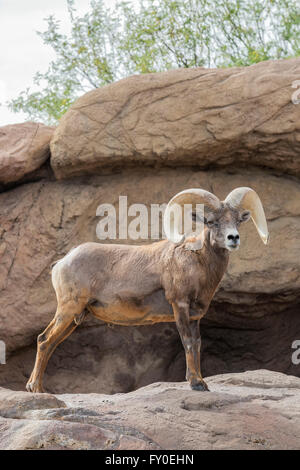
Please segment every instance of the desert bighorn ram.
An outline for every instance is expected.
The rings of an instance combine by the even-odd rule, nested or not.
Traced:
[[[200,349],[201,341],[199,327],[200,320],[205,314],[228,265],[229,252],[238,249],[240,242],[238,227],[240,223],[247,221],[251,217],[262,240],[266,245],[269,237],[265,215],[260,199],[255,191],[246,187],[235,188],[222,203],[213,193],[200,189],[189,189],[181,192],[174,196],[167,205],[164,217],[164,226],[167,239],[143,246],[91,243],[85,243],[73,249],[63,258],[56,263],[52,271],[52,281],[57,297],[57,310],[54,318],[44,331],[38,337],[37,354],[34,368],[26,387],[30,392],[43,392],[42,381],[44,371],[51,355],[57,346],[72,333],[88,311],[105,322],[121,325],[143,325],[161,322],[176,322],[186,356],[186,378],[194,390],[208,390],[200,371]],[[205,209],[203,218],[204,228],[196,237],[190,238],[180,234],[172,209],[177,203],[181,208],[185,204],[203,204]]]

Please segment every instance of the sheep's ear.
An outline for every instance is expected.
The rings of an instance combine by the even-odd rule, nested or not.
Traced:
[[[241,223],[248,222],[250,219],[251,215],[250,211],[243,211],[240,216],[240,221]]]

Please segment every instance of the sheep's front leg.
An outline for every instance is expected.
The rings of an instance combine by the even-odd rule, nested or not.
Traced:
[[[184,302],[172,303],[177,328],[181,338],[181,340],[185,350],[186,360],[186,380],[189,382],[192,389],[202,391],[208,391],[207,385],[203,379],[200,370],[200,351],[201,341],[199,327],[199,322],[195,321],[190,322],[189,315],[189,304]]]
[[[207,385],[203,379],[202,377],[201,370],[200,354],[201,346],[200,325],[200,320],[195,320],[190,322],[190,326],[192,334],[193,340],[193,345],[192,345],[195,363],[198,377],[200,377],[201,381],[200,388],[193,388],[195,389],[204,390],[208,391],[209,390]]]

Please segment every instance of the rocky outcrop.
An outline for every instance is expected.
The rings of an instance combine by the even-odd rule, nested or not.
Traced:
[[[119,195],[128,196],[128,204],[143,203],[148,207],[150,229],[150,205],[167,202],[178,191],[191,187],[203,187],[223,199],[236,186],[251,186],[261,197],[267,216],[271,239],[267,248],[262,244],[251,222],[241,228],[242,248],[231,255],[229,268],[206,316],[201,322],[202,346],[202,368],[204,376],[215,374],[265,368],[300,376],[299,366],[292,362],[292,342],[300,339],[300,269],[299,260],[300,238],[299,131],[300,105],[291,103],[292,83],[299,75],[299,59],[282,61],[270,61],[247,68],[214,70],[196,69],[173,71],[130,78],[88,94],[79,99],[61,121],[51,142],[51,164],[59,181],[55,177],[47,159],[51,128],[31,123],[3,128],[26,129],[46,138],[34,140],[28,152],[22,145],[10,160],[11,169],[6,174],[20,175],[13,181],[7,176],[0,195],[0,339],[7,345],[7,365],[0,365],[0,386],[23,391],[33,366],[37,336],[52,319],[56,308],[56,301],[50,278],[50,265],[74,246],[86,241],[97,241],[96,228],[99,221],[95,211],[100,203],[112,203],[117,209]],[[185,374],[184,353],[174,324],[137,327],[110,327],[89,317],[55,352],[48,365],[45,380],[46,390],[56,393],[96,392],[105,393],[127,392],[157,381],[182,381]],[[26,162],[20,174],[14,166],[13,159]],[[12,137],[6,147],[14,149],[18,139]],[[116,243],[134,243],[130,240],[115,240]],[[42,146],[45,150],[41,160],[32,156],[41,155]],[[39,167],[28,165],[34,160]],[[139,239],[136,243],[149,243]]]
[[[239,449],[243,450],[300,449],[300,378],[263,370],[237,374],[228,374],[210,377],[207,381],[211,392],[193,392],[186,383],[154,383],[131,393],[110,395],[90,394],[78,394],[53,396],[36,394],[32,395],[0,389],[0,449],[32,449],[61,450],[65,449],[98,450],[108,449],[117,450],[204,450]]]
[[[291,85],[300,77],[300,59],[262,62],[246,68],[208,69],[198,68],[175,70],[158,74],[133,76],[103,88],[92,91],[79,98],[61,120],[51,142],[51,164],[58,179],[102,171],[106,167],[112,168],[138,165],[165,166],[195,166],[205,168],[215,165],[221,166],[252,165],[270,168],[300,176],[300,106],[292,103],[292,96],[295,90]]]
[[[52,135],[54,131],[53,127],[46,126],[42,124],[30,122],[20,124],[8,125],[0,128],[0,184],[6,184],[18,181],[28,174],[41,167],[44,162],[49,158],[50,152],[49,146]]]
[[[22,417],[27,411],[47,409],[54,408],[66,407],[65,403],[52,395],[46,394],[42,394],[32,395],[25,392],[13,392],[4,388],[0,388],[0,416],[6,418],[18,419]]]

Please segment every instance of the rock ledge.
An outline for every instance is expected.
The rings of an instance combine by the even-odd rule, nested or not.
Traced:
[[[108,449],[121,450],[146,449],[150,450],[169,449],[189,450],[204,449],[300,449],[300,378],[266,370],[258,370],[241,373],[217,375],[207,379],[211,392],[193,392],[186,383],[155,383],[126,394],[105,395],[101,394],[68,394],[56,396],[36,394],[32,395],[0,389],[0,449]]]

